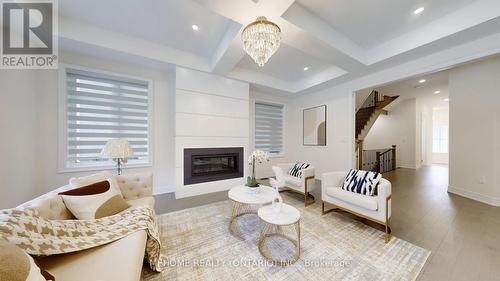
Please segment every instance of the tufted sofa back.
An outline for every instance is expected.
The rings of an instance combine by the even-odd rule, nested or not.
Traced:
[[[125,200],[133,200],[145,197],[149,197],[152,196],[152,173],[141,173],[143,174],[120,175],[115,177],[117,181],[120,188],[122,194]]]
[[[18,208],[27,209],[34,209],[38,211],[40,216],[52,220],[60,220],[75,219],[71,212],[67,209],[61,197],[57,194],[71,189],[75,187],[71,185],[66,185],[56,189],[18,206]],[[145,197],[152,197],[152,173],[142,173],[140,174],[115,176],[123,196],[127,201]]]

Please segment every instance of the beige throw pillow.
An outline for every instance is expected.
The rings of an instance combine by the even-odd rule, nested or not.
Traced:
[[[91,184],[107,180],[110,180],[111,186],[113,188],[115,188],[121,195],[121,191],[120,189],[117,181],[115,177],[111,172],[107,171],[103,171],[94,174],[82,177],[74,177],[69,180],[70,185],[76,188],[91,185]]]
[[[116,189],[111,187],[111,180],[106,180],[81,187],[60,193],[59,193],[62,197],[66,206],[77,219],[84,220],[95,219],[116,214],[130,207],[130,206]]]
[[[39,267],[35,263],[32,257],[16,246],[5,241],[0,241],[0,281],[46,281],[45,277],[43,276]],[[46,280],[55,280],[51,278]]]

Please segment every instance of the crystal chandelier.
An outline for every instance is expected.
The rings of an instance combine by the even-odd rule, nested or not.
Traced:
[[[243,47],[246,52],[261,68],[269,59],[279,48],[281,39],[281,30],[279,26],[263,17],[258,17],[255,21],[246,26],[243,30],[242,35]]]

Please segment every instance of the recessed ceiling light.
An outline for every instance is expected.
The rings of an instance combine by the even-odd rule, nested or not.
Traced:
[[[421,79],[420,81],[419,79],[419,83],[421,83],[421,84],[426,82],[426,80],[425,79]]]
[[[448,102],[449,100],[449,98],[444,99],[445,102]]]
[[[199,30],[199,26],[197,25],[193,25],[191,26],[194,31],[198,31]]]
[[[304,67],[303,70],[305,71],[309,70],[309,67]]]
[[[413,13],[416,15],[421,13],[426,9],[424,7],[420,7],[416,9],[416,11],[415,9]]]
[[[435,91],[434,94],[438,94],[442,92],[438,90],[439,91]]]

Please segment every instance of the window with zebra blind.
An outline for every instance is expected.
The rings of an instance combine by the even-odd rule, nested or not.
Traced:
[[[142,166],[151,164],[151,144],[150,137],[151,115],[151,81],[144,80],[106,73],[90,71],[77,68],[65,67],[61,77],[65,84],[60,99],[65,108],[60,112],[62,121],[62,135],[64,147],[60,148],[60,170],[79,170],[94,169],[115,166],[115,161],[101,157],[101,150],[109,139],[127,139],[133,150],[133,156],[128,159],[126,166]]]
[[[284,105],[266,103],[260,102],[255,102],[255,149],[259,149],[269,153],[270,156],[278,156],[283,155],[284,151]]]

